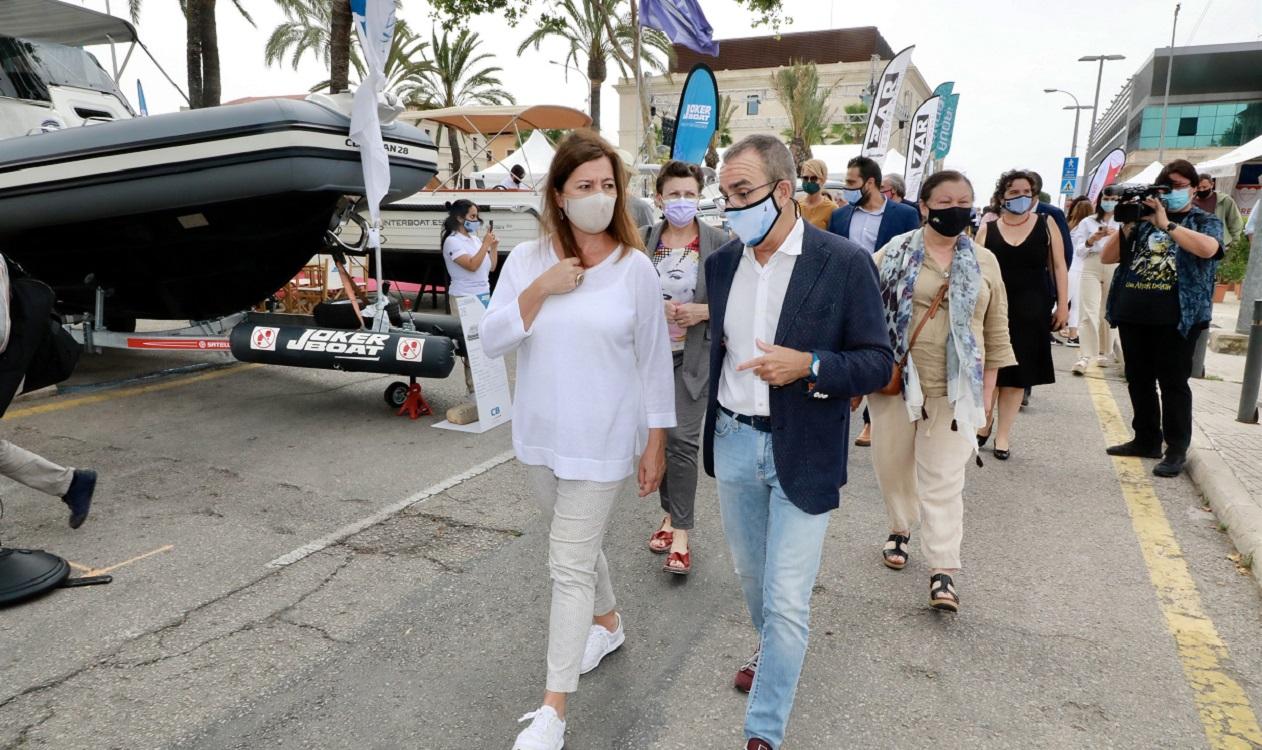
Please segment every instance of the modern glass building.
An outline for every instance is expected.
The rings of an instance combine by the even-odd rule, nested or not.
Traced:
[[[1183,157],[1195,163],[1211,159],[1262,135],[1262,41],[1235,44],[1176,47],[1173,51],[1173,73],[1165,122],[1165,161]],[[1102,113],[1092,134],[1087,154],[1088,173],[1115,147],[1125,148],[1128,158],[1123,178],[1136,173],[1158,158],[1162,145],[1162,113],[1171,49],[1156,49]]]

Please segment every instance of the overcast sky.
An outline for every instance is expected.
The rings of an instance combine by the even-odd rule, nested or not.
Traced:
[[[856,2],[852,0],[786,0],[786,15],[793,20],[786,32],[875,25],[895,51],[914,43],[914,61],[931,87],[950,79],[961,96],[952,149],[946,165],[964,170],[974,179],[980,203],[1001,171],[1016,166],[1038,169],[1051,186],[1069,152],[1074,113],[1060,109],[1071,102],[1064,94],[1043,94],[1044,87],[1072,91],[1084,105],[1091,104],[1098,64],[1076,62],[1086,54],[1125,54],[1125,61],[1106,63],[1101,91],[1102,112],[1123,83],[1157,48],[1169,45],[1174,0],[1072,0],[1056,3],[1010,0]],[[251,29],[226,0],[220,0],[218,13],[224,99],[303,92],[328,74],[322,64],[308,57],[298,69],[263,67],[263,47],[268,34],[283,18],[270,0],[245,0],[259,27]],[[556,42],[516,59],[516,49],[529,27],[512,28],[495,17],[470,21],[504,68],[503,81],[521,103],[554,103],[586,109],[586,84],[581,76],[547,62],[564,60],[564,47]],[[1262,40],[1262,3],[1257,0],[1186,0],[1179,17],[1177,44],[1216,44]],[[138,32],[165,69],[184,86],[184,24],[175,0],[146,0]],[[138,53],[125,73],[123,91],[134,100],[136,78],[143,80],[150,113],[175,111],[183,100]],[[731,0],[700,0],[719,39],[772,33],[751,27],[752,18]],[[427,2],[404,0],[402,16],[425,35],[432,26]],[[611,81],[605,85],[602,101],[605,136],[615,140],[618,102]],[[1078,154],[1085,152],[1090,112],[1083,112]],[[70,0],[103,11],[108,0]],[[127,0],[109,0],[115,13],[124,14]],[[96,50],[108,67],[108,53]]]

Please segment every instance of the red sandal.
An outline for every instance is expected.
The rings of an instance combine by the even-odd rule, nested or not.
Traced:
[[[690,551],[684,552],[670,552],[666,559],[663,569],[666,572],[678,575],[686,575],[690,573],[691,567]]]
[[[649,550],[656,554],[663,554],[667,552],[673,543],[674,534],[672,530],[668,530],[661,527],[650,536],[648,544]],[[663,519],[662,525],[664,526],[669,517]]]

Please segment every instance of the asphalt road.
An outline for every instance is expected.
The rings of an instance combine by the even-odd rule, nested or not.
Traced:
[[[14,405],[0,434],[34,451],[101,471],[98,501],[85,527],[70,532],[60,503],[4,480],[0,536],[6,544],[51,549],[86,569],[115,568],[109,586],[65,590],[0,613],[0,748],[508,748],[521,714],[538,706],[543,682],[547,603],[546,538],[504,428],[479,436],[447,432],[389,414],[380,394],[390,378],[236,365],[127,384],[122,378],[194,361],[111,356],[87,359],[71,393]],[[928,575],[914,542],[909,568],[893,573],[879,563],[886,519],[865,449],[852,449],[851,480],[831,527],[813,605],[812,642],[785,748],[1156,748],[1249,747],[1262,697],[1262,598],[1229,558],[1231,546],[1187,479],[1159,480],[1104,456],[1100,404],[1129,408],[1121,383],[1106,381],[1093,397],[1085,379],[1069,377],[1070,352],[1059,350],[1060,383],[1040,390],[1017,423],[1012,460],[969,469],[960,615],[928,610]],[[692,573],[686,580],[664,574],[644,545],[659,517],[655,501],[626,496],[605,543],[629,637],[624,647],[583,680],[571,706],[568,750],[739,748],[744,697],[731,689],[730,677],[755,644],[719,527],[714,481],[702,478]],[[458,375],[425,388],[438,411],[456,403],[462,390]],[[317,550],[288,565],[268,565],[318,539]]]

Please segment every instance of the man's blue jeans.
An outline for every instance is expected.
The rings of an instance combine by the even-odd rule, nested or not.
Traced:
[[[778,479],[772,452],[772,437],[721,412],[717,416],[714,445],[715,470],[719,491],[722,522],[753,623],[760,635],[761,655],[748,701],[745,728],[745,738],[759,737],[778,748],[783,741],[806,651],[809,628],[809,606],[830,514],[808,515],[788,500]]]

